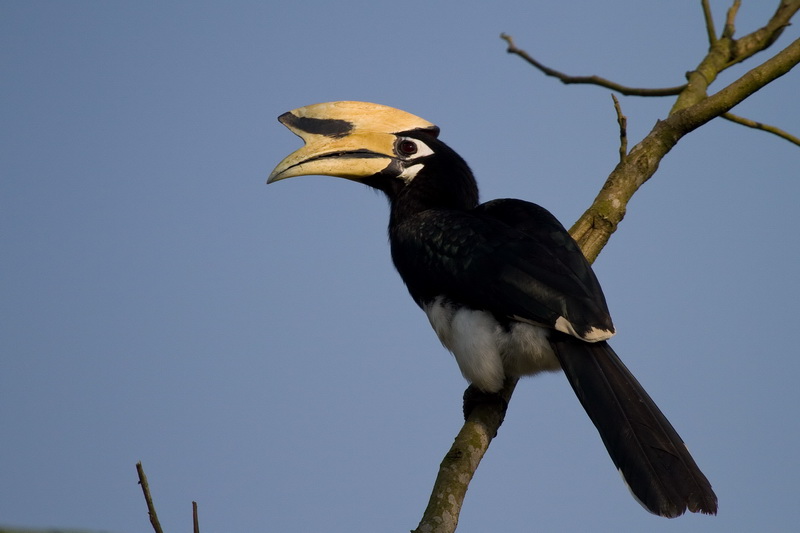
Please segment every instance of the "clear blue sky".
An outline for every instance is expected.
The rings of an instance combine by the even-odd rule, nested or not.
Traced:
[[[440,460],[460,425],[463,380],[391,266],[386,238],[387,206],[382,197],[348,181],[309,176],[265,186],[268,172],[301,142],[275,120],[284,111],[315,102],[348,99],[373,101],[405,109],[440,125],[443,138],[470,162],[485,198],[518,197],[541,203],[569,226],[589,204],[617,159],[617,128],[609,90],[561,85],[506,53],[501,31],[544,62],[569,73],[602,75],[633,86],[679,85],[708,48],[699,2],[409,2],[0,2],[0,432],[0,525],[76,527],[120,533],[150,530],[134,464],[143,461],[164,527],[171,532],[191,528],[191,500],[199,501],[202,531],[407,531],[417,525]],[[800,405],[797,333],[800,149],[772,136],[719,120],[683,139],[631,204],[626,219],[595,265],[619,331],[613,345],[676,426],[718,492],[721,514],[668,520],[650,516],[632,500],[563,376],[549,375],[521,382],[500,433],[470,486],[459,533],[494,531],[789,531],[796,526]],[[800,133],[800,72],[794,71],[738,107],[737,113]],[[621,98],[633,144],[665,113],[672,100]],[[740,8],[739,35],[767,20],[777,1],[749,1]],[[797,23],[779,39],[775,51],[798,37]],[[712,3],[720,29],[728,2]],[[756,63],[750,62],[721,77],[722,84]]]

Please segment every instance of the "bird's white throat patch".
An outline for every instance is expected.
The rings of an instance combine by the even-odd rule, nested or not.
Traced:
[[[425,166],[421,162],[410,166],[403,171],[398,177],[402,179],[407,183],[413,180],[419,172]]]

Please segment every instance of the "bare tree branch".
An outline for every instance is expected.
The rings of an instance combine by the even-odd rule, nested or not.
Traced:
[[[706,89],[720,71],[772,45],[800,6],[800,0],[782,0],[776,12],[766,26],[735,42],[731,37],[734,30],[733,24],[740,0],[735,0],[734,6],[729,10],[723,37],[713,39],[710,49],[698,68],[689,75],[689,83],[683,86],[665,89],[631,89],[598,77],[572,77],[546,67],[515,46],[511,37],[505,34],[500,35],[508,44],[507,51],[520,56],[546,75],[555,77],[566,83],[582,83],[599,85],[627,95],[658,96],[678,95],[678,99],[666,119],[659,121],[645,138],[623,157],[625,144],[621,141],[620,162],[611,173],[593,203],[571,228],[570,232],[590,262],[594,261],[624,217],[628,202],[641,185],[653,176],[661,160],[683,136],[718,116],[724,116],[737,104],[790,70],[800,62],[800,38],[774,56],[711,96],[707,96]],[[472,410],[441,466],[428,507],[415,533],[453,533],[458,523],[458,517],[467,487],[490,443],[502,423],[506,407],[516,384],[514,380],[501,391],[502,397],[496,402],[479,405]],[[702,0],[709,40],[714,31],[707,2]],[[616,105],[622,140],[625,127],[621,109]]]
[[[139,481],[143,492],[147,507],[150,521],[155,533],[163,533],[155,508],[151,495],[146,476],[141,462],[137,462],[136,465]]]
[[[751,120],[728,112],[721,115],[721,117],[732,122],[752,128],[768,132],[786,140],[796,145],[800,146],[800,138],[774,126]]]
[[[622,112],[619,102],[615,95],[612,93],[612,97],[619,127],[620,137],[620,146],[619,148],[620,162],[623,162],[627,156],[627,119]]]
[[[701,1],[705,21],[709,44],[713,46],[713,45],[717,39],[716,31],[710,6],[708,0],[703,0]]]
[[[197,501],[192,501],[192,507],[193,529],[193,533],[200,533],[199,522]]]
[[[708,52],[696,68],[687,74],[688,83],[685,89],[681,92],[672,109],[671,113],[697,103],[706,97],[709,86],[715,81],[718,74],[724,70],[751,57],[758,52],[764,50],[775,42],[788,24],[793,15],[800,9],[800,0],[783,0],[771,18],[765,26],[737,40],[733,39],[735,18],[740,0],[736,0],[733,5],[728,11],[723,35],[712,44]]]
[[[572,227],[570,231],[586,255],[592,260],[596,258],[625,214],[627,203],[638,188],[654,174],[661,160],[683,136],[716,117],[721,115],[767,84],[786,73],[800,61],[800,38],[782,51],[715,94],[691,106],[672,113],[665,120],[659,121],[647,136],[630,151],[627,158],[614,169],[591,206]]]
[[[506,408],[517,383],[517,378],[506,382],[502,390],[489,401],[480,402],[471,410],[448,452],[441,463],[428,505],[418,526],[412,533],[453,533],[457,526],[461,508],[468,486],[479,464],[503,421]],[[465,404],[470,390],[465,391]]]
[[[735,18],[738,13],[739,8],[742,0],[734,0],[734,2],[727,12],[726,21],[723,31],[722,37],[728,39],[732,39],[735,32]]]
[[[725,25],[721,39],[717,38],[710,6],[708,0],[701,0],[710,46],[710,50],[695,70],[687,73],[688,83],[682,86],[652,89],[627,87],[599,76],[571,76],[546,66],[535,59],[525,51],[517,47],[510,35],[502,33],[500,37],[507,42],[507,52],[518,55],[546,75],[557,78],[565,84],[589,84],[604,87],[628,96],[666,96],[679,95],[672,109],[672,113],[695,103],[706,97],[708,88],[720,72],[747,59],[756,53],[772,45],[789,24],[792,17],[800,8],[800,0],[782,0],[774,14],[765,26],[737,40],[732,39],[735,32],[735,19],[740,6],[740,0],[735,0],[727,12]],[[731,120],[740,124],[771,132],[793,142],[796,137],[778,128],[753,122]]]
[[[739,39],[734,42],[734,55],[731,60],[730,66],[750,58],[755,54],[771,46],[781,35],[786,27],[790,26],[790,20],[800,8],[800,0],[782,0],[779,5],[776,11],[765,26]]]
[[[500,37],[508,43],[507,52],[519,56],[548,76],[555,77],[565,84],[588,84],[601,86],[628,96],[648,96],[652,97],[661,96],[671,96],[679,94],[685,87],[685,85],[675,87],[651,89],[645,88],[634,88],[628,87],[595,75],[589,76],[571,76],[560,72],[544,65],[532,57],[525,51],[516,47],[512,38],[509,34],[502,33]]]

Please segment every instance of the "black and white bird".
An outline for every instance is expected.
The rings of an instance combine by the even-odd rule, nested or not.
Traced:
[[[476,181],[466,162],[438,138],[439,128],[428,121],[398,109],[372,103],[343,101],[304,106],[279,116],[279,121],[304,140],[305,145],[281,161],[270,175],[268,183],[300,175],[328,175],[357,181],[384,192],[390,201],[389,237],[393,262],[416,303],[424,310],[440,340],[454,355],[463,375],[473,386],[488,394],[498,392],[507,378],[561,369],[599,433],[610,455],[637,500],[652,513],[673,518],[687,511],[716,514],[717,498],[676,431],[607,342],[615,332],[601,287],[578,245],[553,215],[536,204],[514,199],[499,199],[480,204]]]

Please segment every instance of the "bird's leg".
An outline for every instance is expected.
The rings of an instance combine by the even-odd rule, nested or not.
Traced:
[[[485,392],[471,384],[465,391],[463,397],[463,411],[465,422],[470,416],[475,409],[480,406],[485,406],[497,412],[500,417],[500,423],[502,424],[508,406],[508,402],[501,392]]]

